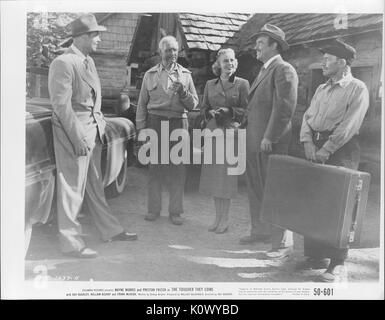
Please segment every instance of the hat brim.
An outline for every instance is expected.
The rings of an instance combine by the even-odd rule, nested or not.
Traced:
[[[324,54],[325,53],[330,53],[330,51],[328,47],[318,47],[317,49],[322,53]]]
[[[92,28],[87,30],[87,31],[75,33],[76,34],[71,34],[71,37],[74,37],[82,35],[87,33],[96,32],[102,32],[107,30],[108,29],[104,26],[99,25],[97,26]]]
[[[288,50],[290,46],[289,45],[285,40],[283,40],[273,33],[271,33],[267,31],[260,31],[252,35],[249,39],[249,41],[250,41],[261,35],[266,35],[272,38],[278,42],[281,46],[283,51],[284,51]]]
[[[317,49],[323,54],[329,54],[341,59],[345,59],[348,60],[348,58],[341,55],[332,48],[328,47],[322,47]]]

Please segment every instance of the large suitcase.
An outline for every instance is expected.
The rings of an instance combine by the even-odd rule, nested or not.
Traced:
[[[262,208],[262,220],[281,227],[290,230],[317,241],[338,248],[345,248],[351,245],[355,246],[359,244],[361,227],[366,207],[371,174],[341,167],[318,164],[305,160],[293,157],[280,155],[270,155],[268,165]]]

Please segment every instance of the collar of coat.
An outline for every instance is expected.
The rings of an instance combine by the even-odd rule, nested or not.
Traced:
[[[263,66],[266,70],[272,62],[276,59],[281,58],[281,55],[279,54],[277,54],[275,55],[265,62],[263,65]]]
[[[73,43],[70,47],[71,50],[77,55],[83,59],[87,59],[87,55],[86,57]]]
[[[234,73],[230,76],[229,81],[230,83],[234,83],[235,79],[235,73]],[[217,81],[216,79],[215,84],[218,84],[220,80],[220,76],[218,76]]]
[[[270,69],[274,66],[279,63],[282,63],[284,61],[282,57],[280,55],[276,55],[278,56],[275,56],[273,60],[269,63],[265,70],[266,71]]]
[[[83,80],[87,82],[95,91],[95,92],[99,92],[100,88],[100,82],[98,85],[98,79],[97,72],[95,72],[95,76],[91,76],[89,73],[85,72],[85,68],[79,68],[79,71]],[[75,55],[83,61],[86,59],[92,64],[93,68],[95,68],[92,58],[89,56],[85,57],[84,54],[76,52],[77,51],[73,49],[77,49],[79,51],[76,47],[71,46],[67,49],[66,54],[73,54]]]
[[[269,75],[271,70],[277,65],[283,63],[284,60],[283,60],[281,56],[279,56],[273,60],[261,76],[257,76],[252,85],[249,91],[249,98],[250,100],[250,96],[253,92],[264,79],[265,78]]]

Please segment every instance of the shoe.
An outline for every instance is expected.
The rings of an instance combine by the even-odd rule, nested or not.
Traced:
[[[182,225],[184,221],[184,219],[179,215],[170,215],[169,218],[171,220],[172,224],[177,225]]]
[[[226,226],[219,226],[215,231],[216,234],[222,234],[227,232],[228,230],[228,225]]]
[[[109,242],[114,241],[131,241],[139,239],[136,233],[133,233],[123,232],[113,237],[109,240]]]
[[[220,221],[220,217],[221,217],[217,211],[214,223],[208,228],[208,231],[213,232],[217,229],[218,226]]]
[[[293,248],[291,247],[285,247],[287,248],[283,248],[273,249],[265,253],[267,259],[277,260],[285,258],[289,256],[293,252]]]
[[[150,221],[154,221],[159,218],[160,214],[161,213],[147,213],[144,218],[145,220]]]
[[[209,227],[208,230],[209,232],[213,232],[217,229],[218,225],[214,223],[214,224]]]
[[[98,255],[98,253],[90,248],[85,247],[78,251],[74,251],[68,252],[63,253],[64,255],[77,258],[85,258],[83,259],[96,258]]]
[[[295,269],[295,270],[299,271],[304,270],[310,270],[327,269],[329,265],[329,260],[325,258],[326,259],[318,259],[312,258],[308,258],[304,261],[302,261],[296,264]]]
[[[223,208],[225,206],[223,205],[222,204],[222,209],[218,212],[220,212],[219,217],[219,222],[218,226],[215,231],[216,234],[220,234],[224,233],[228,230],[229,220],[229,211],[227,207],[227,210]]]
[[[269,243],[271,239],[271,235],[248,235],[250,236],[245,236],[240,239],[239,243],[242,244],[251,244],[261,242],[265,243]]]
[[[346,266],[344,265],[337,265],[333,267],[330,267],[323,273],[317,277],[316,281],[321,282],[333,283],[334,282],[346,282],[348,279],[348,271]]]

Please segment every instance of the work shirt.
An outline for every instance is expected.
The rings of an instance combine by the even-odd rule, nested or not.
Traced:
[[[171,89],[173,82],[178,80],[178,68],[176,63],[175,62],[169,70],[168,70],[161,64],[160,78],[160,82],[163,87],[164,90],[167,91],[171,90]]]
[[[139,97],[136,118],[136,123],[138,131],[146,127],[146,119],[148,113],[169,118],[187,118],[187,111],[193,109],[197,106],[199,101],[193,82],[190,71],[176,63],[168,72],[163,66],[161,62],[145,73]],[[174,81],[180,81],[184,87],[183,93],[179,94],[174,91],[171,88]]]
[[[318,87],[312,99],[310,106],[305,113],[303,119],[300,135],[300,142],[308,142],[312,141],[312,130],[317,132],[328,131],[332,132],[328,140],[322,147],[332,154],[340,148],[351,139],[354,135],[358,134],[365,115],[369,106],[369,94],[366,85],[361,81],[355,78],[349,73],[337,82],[332,83],[331,79]]]

